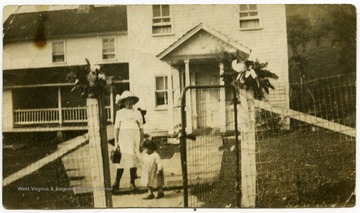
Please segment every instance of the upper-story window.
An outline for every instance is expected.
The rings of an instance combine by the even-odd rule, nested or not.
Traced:
[[[167,76],[159,76],[155,77],[155,87],[156,85],[155,91],[156,107],[160,107],[168,105],[168,83]]]
[[[240,4],[239,7],[239,19],[240,29],[257,29],[261,28],[259,14],[258,8],[256,4]]]
[[[152,9],[153,11],[152,27],[152,31],[153,35],[167,35],[172,34],[172,22],[170,6],[168,5],[153,5]]]
[[[65,62],[65,41],[55,41],[53,42],[52,43],[52,62],[55,63],[61,62]]]
[[[102,41],[102,57],[104,60],[115,59],[115,38],[103,38]]]

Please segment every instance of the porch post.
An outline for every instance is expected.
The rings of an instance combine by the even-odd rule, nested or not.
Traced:
[[[168,79],[168,123],[169,126],[168,130],[170,135],[174,134],[174,115],[173,92],[172,75],[171,71],[170,71],[167,77]]]
[[[191,91],[189,91],[189,92],[186,96],[186,116],[187,122],[186,132],[188,133],[192,132],[193,128],[192,113],[192,104]],[[184,60],[185,66],[185,86],[189,86],[191,85],[190,76],[190,71],[189,64],[190,60],[189,59],[185,59],[187,60]]]
[[[113,100],[114,96],[113,91],[113,87],[114,86],[110,85],[110,115],[111,123],[114,124],[114,98]]]
[[[61,92],[61,87],[58,87],[58,103],[59,119],[59,124],[62,125],[63,123],[62,109],[62,105]]]
[[[222,133],[226,132],[226,111],[225,92],[225,88],[221,88],[220,91],[220,100],[219,105],[220,103],[219,110],[219,114],[220,130]],[[219,67],[220,69],[220,76],[223,72],[224,67],[223,63],[220,63]],[[224,82],[222,81],[220,81],[220,85],[224,85]]]

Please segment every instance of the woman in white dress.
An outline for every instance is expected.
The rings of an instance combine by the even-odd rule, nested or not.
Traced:
[[[129,169],[130,173],[130,188],[135,191],[136,187],[135,184],[135,180],[137,177],[137,167],[140,162],[140,143],[143,139],[143,118],[141,112],[133,107],[139,100],[139,98],[129,91],[124,91],[121,96],[116,98],[118,99],[117,104],[124,105],[125,107],[117,111],[115,121],[114,127],[115,133],[115,143],[114,150],[119,149],[122,155],[121,160],[117,167],[115,182],[112,187],[112,190],[115,191],[119,190],[120,181],[122,176],[125,169]]]

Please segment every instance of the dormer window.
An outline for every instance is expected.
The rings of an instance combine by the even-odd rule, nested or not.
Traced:
[[[54,63],[58,63],[65,62],[65,41],[55,41],[53,42],[52,43],[52,62]]]
[[[260,23],[259,12],[256,4],[240,4],[239,7],[239,20],[240,28],[241,30],[260,29],[261,27]]]
[[[115,38],[103,38],[102,41],[102,56],[103,60],[108,60],[115,59]]]
[[[152,34],[155,35],[167,35],[172,34],[172,20],[171,16],[170,5],[153,5],[152,10],[153,10],[152,27]]]

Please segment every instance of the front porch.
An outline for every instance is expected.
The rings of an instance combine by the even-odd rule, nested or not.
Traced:
[[[77,70],[81,70],[83,66],[70,66],[68,67],[53,67],[33,69],[9,70],[4,71],[4,78],[3,101],[2,107],[3,111],[3,121],[2,126],[3,132],[31,132],[42,131],[87,130],[87,118],[86,99],[81,96],[80,91],[73,90],[74,83],[70,83],[69,76]],[[105,98],[106,111],[108,124],[114,123],[115,113],[118,108],[115,104],[115,95],[120,93],[125,90],[129,89],[128,64],[119,64],[105,64],[101,65],[101,69],[105,72],[109,83],[108,92]]]
[[[87,114],[86,107],[68,107],[64,108],[57,109],[59,108],[35,109],[20,109],[14,110],[14,126],[31,125],[58,125],[60,126],[68,124],[79,124],[79,125],[87,123]],[[113,119],[113,113],[110,106],[106,106],[107,121],[112,123]]]
[[[224,66],[218,60],[219,54],[224,51],[234,53],[238,53],[241,58],[246,59],[250,56],[251,50],[226,35],[203,23],[200,23],[185,34],[157,55],[158,59],[167,63],[170,67],[168,75],[168,85],[173,85],[172,78],[179,79],[179,83],[169,89],[169,119],[173,119],[173,124],[180,124],[180,111],[171,106],[180,105],[173,100],[178,100],[181,96],[181,92],[185,87],[197,85],[203,86],[216,85],[223,85],[224,83],[219,76],[224,73]],[[232,106],[232,95],[224,89],[214,88],[195,90],[189,90],[186,95],[186,120],[185,124],[187,134],[198,130],[209,129],[219,130],[223,133],[230,130],[234,130],[234,110]],[[180,88],[180,92],[177,93],[173,92],[174,88]]]
[[[87,110],[85,100],[79,97],[77,98],[69,94],[70,87],[67,85],[39,85],[31,87],[26,86],[19,88],[6,89],[3,93],[3,95],[5,102],[3,105],[3,125],[2,123],[3,132],[22,132],[45,131],[52,131],[75,130],[87,130]],[[108,123],[112,124],[114,120],[114,111],[116,110],[113,101],[108,100],[114,96],[112,92],[107,98],[106,114]],[[33,95],[25,101],[19,101],[31,93]],[[53,94],[57,89],[57,97]],[[79,100],[70,102],[68,101],[75,99]],[[42,93],[45,89],[48,93]],[[32,93],[28,91],[32,89]]]
[[[69,108],[65,108],[59,109],[54,108],[42,109],[22,109],[14,110],[13,115],[14,123],[13,121],[13,126],[3,125],[2,132],[39,132],[62,131],[87,130],[87,116],[86,107],[73,107]],[[110,106],[106,106],[107,120],[110,125],[113,120],[113,114]]]

